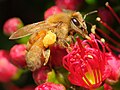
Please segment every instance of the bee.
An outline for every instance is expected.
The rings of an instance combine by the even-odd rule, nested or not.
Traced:
[[[68,42],[72,42],[73,40],[72,38],[75,33],[81,34],[80,35],[84,38],[88,38],[88,33],[86,24],[80,12],[70,11],[66,11],[68,12],[63,12],[56,14],[53,15],[47,18],[46,20],[39,22],[27,25],[19,29],[11,35],[9,39],[16,39],[21,38],[26,36],[31,35],[29,41],[27,43],[27,47],[26,62],[29,70],[30,69],[31,71],[35,71],[35,70],[40,68],[41,66],[46,65],[49,59],[50,55],[50,51],[49,46],[57,44],[58,45],[61,47],[65,48],[69,48],[68,47],[66,43]]]

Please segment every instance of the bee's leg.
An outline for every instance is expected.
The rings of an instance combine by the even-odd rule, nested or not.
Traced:
[[[74,43],[75,43],[75,39],[73,35],[70,35],[66,38],[67,42]]]
[[[72,49],[70,45],[70,41],[69,43],[66,39],[59,39],[58,41],[58,45],[60,45],[60,47],[66,48],[69,53]]]
[[[68,52],[71,52],[72,48],[72,46],[75,42],[76,41],[73,35],[69,35],[66,39],[66,42],[70,45],[68,45],[67,49],[68,47],[67,51],[68,49]],[[69,42],[70,43],[68,43],[68,42]]]
[[[31,49],[27,52],[26,58],[26,62],[29,70],[30,68],[31,71],[35,71],[35,70],[40,68],[44,63],[45,59],[42,52],[44,50],[37,45],[33,45]]]
[[[44,63],[45,61],[46,63],[45,59],[46,61],[47,55],[45,55],[46,57],[44,57],[43,52],[45,49],[45,48],[42,41],[43,41],[44,36],[45,38],[46,33],[47,32],[42,30],[40,33],[39,31],[40,35],[39,33],[39,37],[37,40],[35,39],[36,40],[32,43],[29,42],[28,45],[28,51],[26,55],[26,61],[28,69],[32,70],[30,71],[35,71],[35,70],[40,68],[40,66],[41,68]],[[36,35],[33,39],[34,41],[34,38],[38,38],[37,37]]]
[[[67,48],[69,43],[64,39],[63,38],[59,38],[56,43],[58,45],[63,48]]]
[[[43,51],[43,55],[45,59],[44,65],[46,65],[48,63],[50,55],[50,49],[45,49],[47,50]]]

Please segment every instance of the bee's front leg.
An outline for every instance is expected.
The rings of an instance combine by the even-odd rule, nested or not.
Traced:
[[[65,48],[69,51],[73,50],[72,49],[70,45],[72,45],[70,44],[74,42],[74,41],[72,36],[68,36],[67,38],[59,38],[56,44],[58,44],[60,47]]]
[[[66,41],[70,43],[70,44],[75,42],[74,36],[73,35],[69,35],[66,39]]]

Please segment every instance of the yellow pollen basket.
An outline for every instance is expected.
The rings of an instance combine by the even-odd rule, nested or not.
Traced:
[[[43,39],[43,43],[46,48],[50,45],[54,44],[56,41],[56,34],[55,34],[50,31],[48,31],[46,35]]]

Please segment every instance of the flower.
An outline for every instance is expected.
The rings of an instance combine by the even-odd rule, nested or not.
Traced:
[[[109,25],[110,24],[114,23],[113,22],[113,19],[115,19],[119,22],[117,23],[120,24],[120,19],[118,15],[117,15],[113,9],[109,4],[107,1],[106,4],[105,3],[107,9],[100,9],[99,8],[98,13],[100,17],[97,17],[96,20],[103,26],[105,26],[103,27],[107,29],[103,30],[105,29],[101,29],[96,27],[96,29],[97,33],[96,32],[92,32],[96,35],[96,37],[100,39],[101,38],[101,34],[102,36],[107,42],[106,43],[108,47],[109,45],[109,51],[111,51],[111,50],[116,52],[120,52],[120,48],[119,45],[120,47],[119,39],[120,41],[120,36],[119,32],[117,32],[119,31],[119,27],[115,26],[114,28]],[[100,34],[97,34],[98,32]],[[106,16],[107,14],[107,18]],[[118,31],[117,30],[118,28]]]
[[[44,15],[44,19],[46,19],[50,16],[54,14],[56,14],[62,12],[62,10],[57,6],[53,6],[51,7],[45,11]]]
[[[113,85],[114,84],[118,82],[120,77],[120,62],[119,58],[118,58],[115,56],[110,52],[111,53],[106,53],[106,56],[108,59],[107,58],[108,62],[107,60],[109,67],[110,65],[111,71],[111,73],[109,77],[107,78],[106,82]]]
[[[0,57],[4,57],[8,59],[8,61],[10,57],[9,56],[9,52],[6,50],[0,50]]]
[[[46,82],[48,78],[48,73],[51,71],[49,67],[48,66],[44,66],[39,69],[34,71],[33,74],[33,78],[37,85],[38,84],[39,85]]]
[[[10,50],[10,52],[11,62],[17,66],[22,68],[26,67],[26,62],[25,58],[26,52],[26,46],[23,44],[17,44],[13,46]]]
[[[111,86],[107,84],[104,84],[104,90],[113,90]]]
[[[105,47],[103,43],[97,39],[94,38],[96,37],[92,34],[90,34],[91,39],[89,40],[85,40],[81,41],[78,37],[76,42],[71,52],[63,58],[63,65],[70,73],[68,77],[69,81],[73,84],[79,86],[80,86],[91,89],[91,88],[95,88],[99,87],[102,83],[110,74],[110,69],[108,65],[107,64],[107,59],[105,55],[106,51],[105,53]]]
[[[22,27],[23,25],[22,21],[19,19],[21,18],[15,17],[8,19],[5,23],[3,27],[4,32],[6,35],[10,35],[18,29]]]
[[[67,55],[67,53],[66,49],[61,47],[58,45],[54,45],[50,46],[50,52],[51,50],[50,55],[50,62],[49,62],[52,66],[53,67],[55,68],[62,67],[62,60],[65,55]]]
[[[55,0],[56,5],[60,8],[63,9],[77,10],[81,4],[82,4],[84,0]]]
[[[57,84],[49,82],[42,84],[36,87],[35,90],[66,90],[64,86],[61,84]]]
[[[9,82],[16,74],[18,70],[17,66],[16,68],[13,64],[11,64],[9,59],[10,59],[8,52],[9,51],[4,50],[0,50],[0,82]]]

